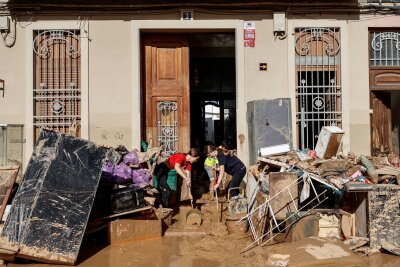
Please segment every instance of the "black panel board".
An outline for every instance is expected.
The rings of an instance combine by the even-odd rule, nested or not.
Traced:
[[[107,153],[107,149],[85,140],[49,131],[42,131],[33,154],[29,163],[21,185],[14,200],[10,213],[0,237],[0,248],[10,249],[19,249],[18,257],[35,259],[40,261],[56,263],[74,264],[77,258],[84,233],[101,175],[101,169]]]

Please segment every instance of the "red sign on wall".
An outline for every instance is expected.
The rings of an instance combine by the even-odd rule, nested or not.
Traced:
[[[253,21],[245,21],[244,24],[244,47],[255,47],[255,22]]]

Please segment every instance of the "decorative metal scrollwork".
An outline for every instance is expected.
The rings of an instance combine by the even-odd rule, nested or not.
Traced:
[[[57,99],[57,100],[52,101],[50,105],[51,110],[53,113],[58,115],[59,114],[64,113],[65,109],[65,105],[64,102]]]
[[[160,145],[164,145],[165,146],[164,150],[168,156],[177,152],[178,132],[177,112],[178,108],[176,101],[162,101],[157,103],[157,119],[158,137],[157,139]]]
[[[66,45],[66,51],[70,57],[74,58],[79,56],[79,45],[74,45],[73,42],[80,42],[80,37],[74,33],[70,31],[66,30],[48,30],[42,32],[36,36],[33,42],[34,52],[42,58],[48,58],[52,54],[53,50],[55,44],[59,44],[61,43]]]
[[[296,40],[296,44],[295,48],[298,55],[303,56],[307,55],[310,51],[313,44],[313,42],[320,41],[322,42],[323,46],[322,48],[328,56],[334,56],[338,54],[340,50],[340,41],[335,31],[327,28],[307,28],[297,34]]]
[[[315,97],[314,97],[312,102],[313,106],[314,109],[319,110],[323,109],[325,106],[325,102],[323,98],[319,96]]]
[[[391,40],[395,42],[395,46],[397,50],[400,50],[400,33],[396,32],[382,32],[374,36],[371,42],[371,48],[376,51],[379,51],[383,49],[383,42]]]
[[[162,111],[162,110],[169,111],[176,111],[177,109],[177,103],[174,101],[162,101],[157,103],[157,110]]]

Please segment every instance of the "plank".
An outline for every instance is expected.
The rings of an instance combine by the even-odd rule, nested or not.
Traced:
[[[261,157],[258,157],[257,160],[260,161],[264,162],[270,165],[279,167],[290,168],[290,165],[278,161],[265,158]]]
[[[0,221],[1,221],[8,201],[18,174],[19,170],[19,166],[3,166],[5,167],[0,167]]]
[[[152,209],[152,206],[147,206],[142,208],[141,208],[128,211],[120,213],[107,216],[100,218],[101,219],[108,219],[112,218],[119,217],[126,215],[135,213],[143,211]]]

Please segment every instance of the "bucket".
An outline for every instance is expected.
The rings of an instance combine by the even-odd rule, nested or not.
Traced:
[[[228,234],[242,233],[246,233],[248,230],[248,222],[249,221],[245,220],[241,222],[237,225],[236,224],[242,217],[246,215],[247,214],[237,214],[233,216],[231,215],[225,215],[226,224],[228,232]]]
[[[200,226],[202,221],[201,211],[200,213],[200,211],[196,209],[191,209],[193,210],[189,210],[186,215],[186,224],[189,225],[196,225]]]

